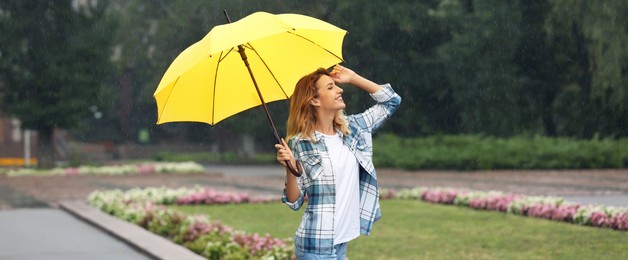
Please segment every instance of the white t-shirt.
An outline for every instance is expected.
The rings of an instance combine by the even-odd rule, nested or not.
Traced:
[[[335,181],[336,197],[334,220],[334,244],[339,244],[344,243],[359,237],[360,233],[359,200],[359,165],[355,155],[351,152],[347,146],[343,145],[343,141],[339,134],[334,135],[324,135],[324,139],[331,158],[330,159]]]

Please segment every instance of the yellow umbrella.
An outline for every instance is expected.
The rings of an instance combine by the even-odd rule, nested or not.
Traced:
[[[169,122],[201,122],[213,125],[228,117],[256,106],[263,105],[276,139],[280,140],[265,103],[289,98],[292,94],[296,83],[300,77],[321,67],[327,68],[343,61],[342,56],[342,44],[346,31],[323,21],[307,16],[295,14],[281,14],[275,15],[263,12],[256,12],[236,22],[214,27],[205,37],[182,52],[173,62],[165,73],[154,94],[157,103],[158,113],[157,124]]]

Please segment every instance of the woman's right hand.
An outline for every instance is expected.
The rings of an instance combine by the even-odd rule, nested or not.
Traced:
[[[296,161],[291,150],[290,149],[283,138],[281,140],[282,144],[275,144],[275,148],[277,149],[277,158],[278,162],[282,165],[287,168],[286,161],[289,161],[292,165],[293,167],[296,166]]]

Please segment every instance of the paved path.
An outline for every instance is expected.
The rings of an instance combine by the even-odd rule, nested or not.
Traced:
[[[152,259],[137,251],[125,243],[116,239],[96,228],[59,209],[47,208],[38,209],[21,209],[0,211],[0,259],[18,259],[22,260],[39,259],[61,260],[78,259],[99,259],[108,260],[112,259],[129,260]]]
[[[496,190],[531,195],[560,196],[570,201],[586,204],[597,204],[613,206],[628,207],[628,169],[614,170],[564,170],[542,171],[488,171],[468,172],[446,171],[418,171],[414,172],[390,169],[379,169],[378,174],[380,187],[398,189],[415,187],[417,186],[466,188],[480,190]],[[232,186],[253,193],[260,193],[279,194],[283,187],[285,172],[280,166],[243,166],[205,165],[208,171],[221,173],[225,177],[219,185]]]
[[[201,260],[205,258],[181,246],[176,244],[165,238],[156,235],[136,225],[106,214],[99,210],[88,205],[83,201],[63,201],[59,206],[87,223],[91,224],[110,234],[114,237],[120,239],[150,257],[161,260]],[[116,259],[114,256],[108,259]]]

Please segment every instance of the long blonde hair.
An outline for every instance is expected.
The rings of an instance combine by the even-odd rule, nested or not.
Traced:
[[[319,68],[314,72],[304,76],[297,83],[293,94],[290,100],[290,108],[287,127],[287,138],[288,140],[294,136],[299,135],[304,138],[308,138],[313,142],[315,142],[313,136],[316,124],[316,112],[315,107],[311,104],[311,100],[318,97],[318,91],[316,83],[322,75],[330,76],[329,72],[323,68]],[[347,119],[343,110],[339,110],[334,117],[333,122],[334,128],[342,132],[344,135],[348,135],[350,132]]]

